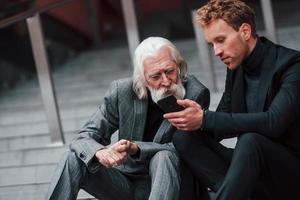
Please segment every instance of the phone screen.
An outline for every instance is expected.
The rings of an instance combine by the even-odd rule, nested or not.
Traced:
[[[180,111],[184,109],[184,107],[183,107],[178,104],[177,103],[177,99],[172,95],[170,96],[169,96],[159,100],[157,103],[159,106],[165,113],[176,112]]]

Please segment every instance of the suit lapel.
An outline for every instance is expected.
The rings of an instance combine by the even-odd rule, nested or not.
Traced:
[[[236,113],[241,112],[245,112],[246,110],[245,97],[245,86],[243,76],[243,71],[241,67],[239,67],[236,72],[235,80],[234,83],[232,91],[232,112]],[[272,70],[271,66],[273,66],[271,60],[267,58],[265,62],[260,65],[265,67],[262,69],[258,88],[257,101],[257,111],[263,111],[264,106],[268,91],[271,81],[273,73],[269,71]]]
[[[141,141],[143,138],[144,131],[146,120],[147,115],[148,101],[146,100],[140,100],[136,97],[134,100],[134,105],[133,103],[134,109],[133,109],[134,111],[133,116],[134,116],[131,130],[132,136],[131,140]]]
[[[142,141],[144,132],[147,115],[148,101],[146,100],[140,101],[142,100],[135,99],[134,102],[134,111],[135,113],[132,125],[131,132],[132,133],[134,132],[131,139],[137,141]],[[164,119],[157,132],[153,140],[154,142],[158,142],[159,143],[163,140],[167,140],[171,138],[168,138],[173,136],[169,134],[172,127],[168,120]]]
[[[166,139],[169,138],[170,133],[169,129],[170,130],[172,126],[168,120],[164,119],[157,132],[153,140],[155,142],[160,143],[164,140],[168,140]]]
[[[245,112],[246,110],[245,100],[244,91],[244,86],[243,71],[241,66],[236,70],[238,71],[232,73],[236,73],[235,79],[232,90],[232,96],[231,94],[232,100],[231,104],[232,108],[232,112],[236,113],[241,112]]]
[[[261,72],[261,74],[258,89],[258,98],[257,102],[258,104],[257,108],[258,110],[256,111],[263,111],[267,95],[268,91],[270,88],[271,80],[273,76],[273,70],[275,66],[274,59],[266,58],[265,58],[264,62],[260,65],[264,67]]]

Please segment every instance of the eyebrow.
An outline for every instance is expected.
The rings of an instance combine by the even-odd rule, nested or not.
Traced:
[[[150,73],[149,76],[161,75],[159,74],[161,74],[160,71],[156,71],[158,72]],[[177,66],[169,66],[171,67],[167,67],[164,71],[165,72],[167,70],[174,69],[175,71],[176,67]]]
[[[147,75],[150,77],[160,75],[160,72],[156,72],[152,74]]]
[[[216,37],[215,36],[214,40],[223,39],[226,37],[222,35],[220,35]]]

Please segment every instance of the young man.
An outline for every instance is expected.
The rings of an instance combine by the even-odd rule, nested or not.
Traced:
[[[300,199],[300,87],[300,53],[296,51],[275,44],[263,37],[258,37],[256,33],[254,12],[244,2],[235,0],[211,0],[197,11],[197,21],[203,30],[206,41],[211,45],[215,53],[227,67],[227,74],[224,92],[216,112],[206,110],[198,106],[192,100],[177,100],[180,105],[187,107],[183,112],[171,113],[164,116],[176,127],[181,130],[175,133],[173,138],[174,146],[195,175],[208,187],[216,192],[216,199],[232,200],[239,199],[244,200],[250,197],[257,199]],[[226,148],[220,144],[218,140],[237,136],[238,140],[234,150]]]
[[[129,200],[133,199],[170,200],[178,199],[180,190],[181,178],[179,160],[175,149],[172,143],[172,136],[175,130],[168,121],[163,119],[163,113],[156,103],[160,99],[171,94],[180,99],[187,98],[195,101],[206,109],[209,104],[209,92],[194,76],[188,76],[186,63],[175,46],[169,41],[163,38],[155,37],[146,38],[137,48],[134,57],[134,71],[133,78],[114,81],[104,99],[104,103],[95,113],[80,131],[78,137],[72,142],[70,147],[71,151],[67,153],[58,166],[48,192],[47,199],[60,200],[67,200],[76,199],[80,187],[97,198],[102,199],[124,199]],[[112,134],[118,130],[120,140],[108,148]]]

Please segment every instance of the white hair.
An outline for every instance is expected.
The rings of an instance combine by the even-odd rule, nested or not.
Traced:
[[[183,58],[182,57],[178,49],[168,40],[164,38],[160,37],[149,37],[144,40],[139,44],[134,53],[134,58],[133,65],[134,63],[133,82],[133,89],[139,98],[140,99],[146,99],[148,95],[147,94],[146,82],[144,74],[144,60],[148,57],[157,55],[162,47],[168,47],[170,50],[171,55],[174,60],[179,67],[179,81],[186,81],[187,71],[187,65]]]

